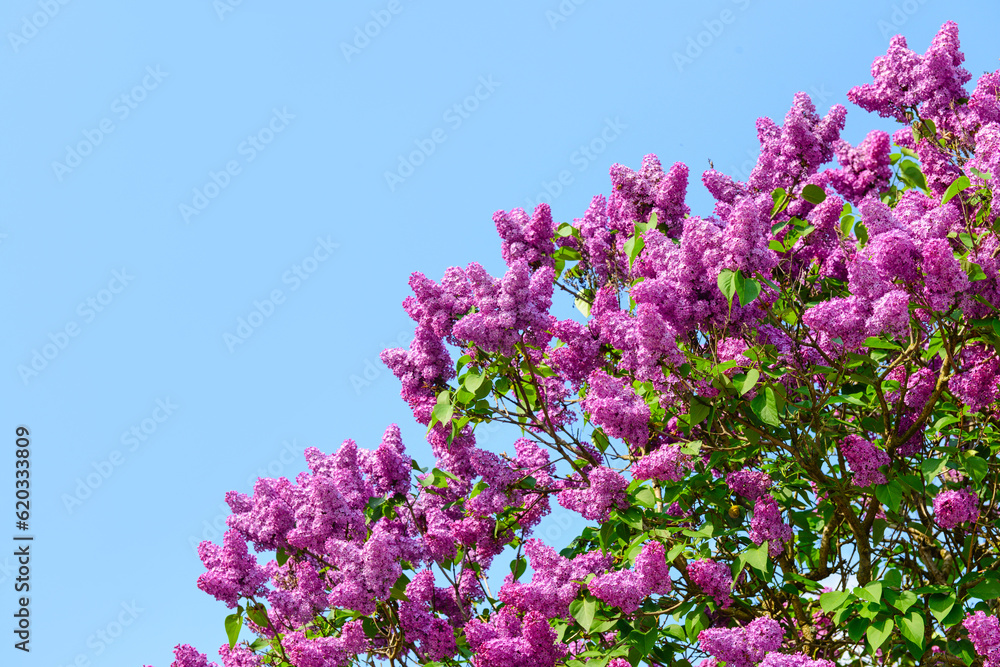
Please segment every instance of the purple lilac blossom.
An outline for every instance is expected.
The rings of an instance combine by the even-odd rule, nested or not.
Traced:
[[[232,648],[227,644],[221,645],[218,652],[222,660],[224,667],[259,667],[262,660],[262,656],[255,654],[245,647],[237,645]]]
[[[966,629],[976,651],[984,660],[983,667],[1000,667],[1000,620],[997,616],[989,615],[982,611],[976,611],[965,618],[962,624]]]
[[[879,471],[879,467],[889,464],[890,460],[888,454],[870,442],[856,435],[848,435],[840,442],[840,447],[850,469],[854,474],[852,483],[856,486],[863,487],[875,484],[886,484],[888,479]]]
[[[827,170],[822,174],[828,183],[849,201],[855,204],[869,194],[878,194],[888,188],[891,176],[890,151],[890,136],[882,130],[872,130],[857,147],[851,147],[848,142],[841,140],[835,144],[834,151],[841,168]]]
[[[669,446],[665,445],[654,451],[644,456],[633,466],[632,473],[633,479],[639,480],[678,481],[682,480],[693,467],[694,461],[692,457],[682,452],[680,446],[676,445]]]
[[[977,412],[987,405],[997,400],[1000,380],[1000,358],[993,349],[981,344],[965,346],[961,354],[961,372],[956,373],[949,381],[948,387],[952,394],[965,404],[971,412]]]
[[[522,258],[534,267],[552,263],[551,255],[555,248],[553,238],[555,226],[553,222],[549,203],[540,203],[535,209],[530,219],[523,209],[517,207],[508,213],[502,210],[496,212],[493,217],[498,233],[502,240],[501,250],[503,258],[509,267]]]
[[[644,447],[649,437],[650,408],[641,397],[637,396],[628,381],[611,376],[602,370],[596,370],[587,378],[590,390],[582,403],[582,408],[591,415],[592,422],[602,427],[609,436],[626,440],[632,447],[639,448]]]
[[[767,540],[769,553],[773,558],[784,550],[784,544],[791,540],[792,530],[790,525],[781,521],[780,509],[775,499],[769,495],[765,494],[757,498],[754,509],[754,513],[749,534],[750,538],[757,546]]]
[[[625,490],[628,484],[621,474],[609,468],[601,466],[591,471],[588,476],[589,484],[588,488],[582,489],[569,489],[562,491],[558,494],[558,501],[561,506],[579,512],[584,518],[602,523],[608,520],[612,508],[623,510],[629,507],[625,494]]]
[[[203,541],[198,548],[199,557],[209,570],[198,577],[198,588],[224,602],[230,608],[236,608],[239,596],[252,597],[266,595],[265,583],[270,576],[267,570],[259,566],[255,555],[249,553],[245,539],[235,530],[228,530],[224,535],[222,548],[208,541]]]
[[[751,501],[755,501],[761,496],[765,494],[772,484],[770,476],[764,472],[752,470],[738,470],[740,471],[731,472],[726,475],[726,482],[731,491]]]
[[[973,491],[966,489],[960,490],[946,490],[938,493],[933,502],[935,523],[946,529],[952,529],[963,523],[975,523],[980,514],[980,499]]]
[[[691,581],[701,589],[704,594],[712,596],[719,607],[725,609],[731,605],[732,578],[730,569],[725,563],[718,563],[710,559],[700,559],[689,563],[687,567]]]

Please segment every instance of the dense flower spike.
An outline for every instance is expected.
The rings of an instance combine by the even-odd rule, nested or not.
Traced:
[[[268,577],[267,572],[258,565],[256,557],[248,552],[246,541],[236,530],[228,530],[225,535],[222,548],[207,541],[200,544],[198,550],[199,556],[209,570],[198,577],[198,588],[226,603],[229,608],[236,608],[238,600],[241,596],[251,598],[265,593],[264,584]]]
[[[761,495],[756,501],[754,508],[754,514],[749,533],[750,538],[754,543],[759,545],[766,541],[768,542],[768,551],[771,556],[776,556],[783,551],[785,543],[791,540],[792,530],[790,524],[782,523],[780,509],[774,498],[769,495]]]
[[[980,513],[979,505],[980,501],[976,494],[967,489],[961,490],[948,490],[940,492],[934,499],[933,505],[935,520],[942,528],[951,529],[963,523],[973,524],[978,518]]]
[[[849,435],[841,441],[840,448],[847,462],[850,469],[854,474],[852,481],[855,486],[864,487],[873,484],[885,484],[887,480],[885,475],[878,469],[890,462],[889,456],[883,451],[870,442],[856,435]]]
[[[624,492],[628,482],[617,472],[603,466],[590,471],[587,488],[581,489],[568,489],[559,493],[558,498],[559,504],[568,509],[572,509],[578,512],[586,519],[602,522],[607,521],[612,508],[625,509],[629,506]]]
[[[987,615],[982,611],[978,611],[964,618],[963,625],[969,632],[969,637],[972,642],[977,653],[984,659],[983,667],[1000,667],[1000,619],[994,615]]]
[[[994,202],[1000,201],[1000,71],[984,74],[970,95],[956,25],[948,22],[921,56],[897,36],[873,67],[873,81],[851,90],[851,101],[906,125],[893,133],[874,129],[855,147],[840,138],[847,110],[836,104],[822,117],[806,94],[796,94],[782,123],[758,119],[759,158],[744,183],[711,168],[701,178],[716,203],[711,214],[692,215],[686,201],[689,167],[646,154],[638,171],[613,165],[608,196],[596,195],[580,219],[556,224],[549,204],[494,214],[506,270],[495,278],[476,262],[447,269],[439,282],[414,272],[403,308],[415,323],[411,345],[382,352],[429,447],[431,462],[412,460],[396,423],[369,449],[347,439],[332,454],[306,449],[307,470],[293,479],[257,479],[251,495],[231,490],[223,544],[201,543],[198,586],[234,610],[225,624],[231,641],[218,650],[224,667],[344,667],[348,665],[440,663],[481,667],[677,664],[699,659],[706,667],[832,667],[844,664],[902,667],[946,661],[1000,667],[1000,625],[994,615],[997,579],[1000,385],[1000,239]],[[175,647],[175,667],[208,667],[207,657],[187,645]],[[816,582],[851,582],[850,590],[831,590]],[[237,641],[239,624],[259,639]]]
[[[723,563],[719,563],[709,559],[699,559],[688,564],[688,573],[693,583],[700,588],[704,594],[713,597],[717,605],[724,609],[730,605],[733,580],[728,566]]]

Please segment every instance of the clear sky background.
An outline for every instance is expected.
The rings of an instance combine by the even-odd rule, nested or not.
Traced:
[[[295,476],[307,445],[330,453],[347,437],[374,448],[388,423],[399,422],[409,449],[426,463],[429,451],[378,352],[408,342],[414,326],[401,307],[413,270],[439,280],[446,267],[479,261],[496,276],[503,271],[492,213],[533,204],[546,194],[558,222],[581,217],[594,193],[609,193],[608,168],[616,161],[637,169],[646,153],[690,165],[692,212],[709,215],[712,201],[698,179],[709,164],[742,180],[754,163],[758,115],[782,120],[797,90],[810,93],[822,115],[838,101],[849,109],[845,138],[856,144],[872,127],[894,128],[845,101],[848,88],[870,80],[870,63],[900,31],[921,54],[943,21],[956,20],[972,79],[997,68],[1000,5],[994,2],[852,0],[834,3],[710,0],[706,2],[421,2],[377,0],[351,3],[184,0],[169,2],[7,0],[0,11],[3,131],[0,135],[0,311],[0,425],[0,550],[0,664],[11,665],[169,666],[176,643],[191,643],[216,660],[227,609],[194,585],[203,568],[192,546],[205,537],[220,540],[226,490],[250,491],[255,476]],[[22,423],[31,429],[31,655],[13,649],[14,576],[14,430]],[[495,432],[485,446],[509,449],[508,434]],[[565,543],[570,532],[556,528],[550,536]]]

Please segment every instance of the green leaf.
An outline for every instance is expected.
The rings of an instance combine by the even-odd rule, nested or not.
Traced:
[[[882,594],[882,584],[879,582],[871,582],[862,588],[860,587],[854,589],[854,593],[859,597],[866,599],[877,604],[880,603]]]
[[[845,604],[849,600],[854,597],[853,593],[849,591],[834,591],[821,594],[820,599],[821,608],[827,613],[835,611]]]
[[[289,556],[282,547],[278,547],[276,554],[276,561],[279,566],[283,566],[289,558]]]
[[[893,619],[873,620],[866,631],[866,635],[872,654],[886,641],[890,635],[894,627]]]
[[[601,453],[604,453],[610,445],[610,443],[606,435],[598,429],[596,429],[592,434],[592,441]]]
[[[970,596],[983,600],[988,600],[1000,598],[1000,582],[994,579],[986,579],[972,588],[969,592]]]
[[[466,374],[463,384],[468,391],[475,394],[483,383],[486,378],[486,374],[483,372],[472,370]]]
[[[899,482],[895,480],[891,480],[888,484],[880,485],[875,485],[875,494],[880,503],[888,507],[895,513],[899,512],[903,491]]]
[[[405,593],[406,586],[410,581],[408,577],[404,574],[401,574],[393,586],[390,592],[390,597],[394,599],[405,601],[409,600]]]
[[[711,410],[711,406],[694,397],[691,402],[689,410],[690,418],[690,425],[693,426],[702,422],[709,414]]]
[[[969,261],[966,271],[970,282],[975,282],[988,279],[987,276],[980,265]]]
[[[884,594],[888,592],[888,589],[893,589],[898,592],[902,584],[902,575],[897,569],[890,569],[880,578],[884,587]]]
[[[937,475],[944,471],[947,467],[947,459],[939,459],[934,458],[921,461],[921,470],[926,481],[929,483],[933,481]]]
[[[819,204],[826,200],[826,192],[821,188],[813,184],[808,184],[804,186],[801,194],[803,199],[813,204]]]
[[[751,369],[746,373],[746,377],[739,387],[739,392],[741,396],[749,392],[757,383],[760,377],[760,372],[756,369]]]
[[[242,627],[243,619],[241,614],[230,614],[225,619],[225,627],[229,643],[230,649],[232,649],[238,640],[239,634]]]
[[[909,160],[905,160],[900,163],[900,170],[905,177],[914,185],[922,190],[926,191],[927,187],[926,180],[917,163]]]
[[[911,606],[919,601],[918,596],[911,590],[901,591],[895,600],[890,602],[890,604],[904,614]]]
[[[732,301],[737,289],[737,272],[727,269],[720,271],[717,281],[718,286],[723,295],[727,298],[730,309],[732,306]]]
[[[868,626],[867,620],[860,618],[853,618],[848,624],[848,635],[853,642],[857,642],[863,637]]]
[[[954,606],[956,602],[954,594],[943,595],[941,594],[931,595],[929,602],[929,606],[933,615],[938,621],[942,623]]]
[[[527,562],[524,557],[520,557],[510,562],[510,569],[514,580],[516,580],[527,570]]]
[[[585,317],[589,317],[591,308],[591,303],[584,299],[579,296],[575,297],[575,306]]]
[[[973,479],[977,485],[981,483],[988,473],[988,466],[987,462],[977,456],[971,456],[964,461],[964,466],[966,471]]]
[[[766,573],[767,568],[768,548],[768,543],[766,541],[757,547],[748,549],[745,553],[747,563],[752,567],[762,573]]]
[[[701,610],[688,615],[685,623],[685,627],[689,641],[696,642],[700,632],[708,626],[709,622],[707,615]]]
[[[940,419],[936,422],[933,427],[935,431],[941,432],[945,428],[950,425],[956,423],[960,421],[959,417],[953,416],[945,416]]]
[[[450,422],[452,418],[454,409],[451,402],[450,391],[444,390],[438,394],[436,404],[432,412],[429,424],[428,433],[436,423],[441,423],[446,424]]]
[[[570,606],[570,612],[573,617],[585,631],[589,631],[592,627],[597,607],[597,603],[595,599],[588,596],[587,598],[575,600]]]
[[[756,280],[745,278],[741,271],[736,271],[736,295],[738,296],[740,305],[745,307],[760,295],[761,289],[760,285]]]
[[[901,346],[893,342],[885,341],[878,337],[869,337],[864,340],[864,345],[869,348],[878,349],[901,350]]]
[[[655,507],[656,499],[654,492],[649,487],[642,487],[635,495],[636,502],[648,508],[652,508]]]
[[[967,176],[962,175],[951,184],[946,191],[942,199],[942,205],[944,205],[960,192],[972,186],[970,180]]]
[[[766,424],[777,427],[781,425],[780,418],[780,414],[783,410],[784,406],[784,399],[779,395],[775,391],[771,386],[766,386],[751,402],[751,410]]]
[[[629,267],[631,268],[636,258],[644,248],[644,241],[637,229],[635,234],[627,240],[624,246],[624,250],[629,259]]]
[[[259,626],[265,628],[269,627],[269,620],[266,612],[266,608],[261,604],[247,608],[247,615],[249,619]]]
[[[774,203],[770,216],[772,218],[778,213],[784,209],[787,202],[787,195],[785,189],[778,187],[772,193],[772,199]]]
[[[902,635],[919,647],[922,654],[924,647],[924,638],[925,626],[923,616],[916,610],[915,610],[900,618],[899,625]]]
[[[868,239],[869,238],[868,233],[867,227],[864,223],[858,222],[854,226],[855,235],[861,245],[863,246],[867,245]]]

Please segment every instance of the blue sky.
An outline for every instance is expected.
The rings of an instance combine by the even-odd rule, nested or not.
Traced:
[[[14,665],[169,665],[175,643],[191,643],[215,659],[227,609],[194,586],[203,568],[191,546],[223,524],[225,491],[250,491],[255,476],[295,476],[307,445],[331,452],[347,437],[374,448],[388,423],[399,422],[410,450],[427,462],[427,448],[378,352],[409,342],[413,326],[401,307],[412,270],[438,280],[448,266],[478,261],[497,276],[503,269],[491,214],[548,198],[558,221],[581,216],[594,193],[609,193],[608,167],[616,161],[637,169],[647,152],[692,167],[689,201],[695,213],[709,214],[712,202],[697,178],[709,166],[745,178],[756,154],[755,118],[783,118],[796,91],[809,92],[822,113],[838,101],[849,107],[845,138],[856,144],[871,128],[891,126],[846,102],[846,90],[870,79],[870,64],[898,31],[921,53],[944,20],[956,20],[973,78],[996,68],[1000,4],[927,0],[803,3],[717,0],[701,3],[580,1],[411,3],[407,0],[343,3],[206,0],[154,3],[11,0],[0,11],[2,96],[0,255],[4,325],[0,331],[0,407],[10,448],[19,424],[31,430],[31,655],[13,649],[9,621],[0,661]],[[15,608],[13,556],[0,556],[0,611],[9,619]],[[13,506],[13,460],[9,455],[2,494]],[[508,434],[496,430],[485,444],[500,451],[511,446]],[[571,531],[549,525],[552,540],[566,542]]]

